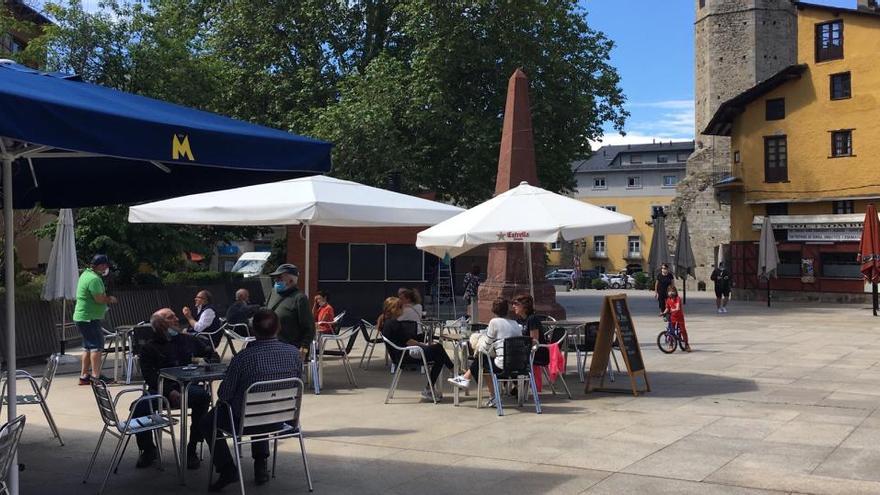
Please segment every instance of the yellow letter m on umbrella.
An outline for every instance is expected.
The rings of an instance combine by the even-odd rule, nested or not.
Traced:
[[[172,160],[180,160],[183,156],[190,161],[195,161],[194,156],[191,149],[188,135],[179,135],[175,134],[172,138]]]

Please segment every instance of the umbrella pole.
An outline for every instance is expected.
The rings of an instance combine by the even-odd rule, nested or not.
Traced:
[[[683,299],[682,303],[685,304],[686,304],[686,277],[682,280],[683,282]]]
[[[12,173],[12,158],[3,158],[3,178],[2,182],[5,246],[4,258],[5,268],[5,297],[6,317],[5,321],[6,345],[6,367],[9,378],[14,376],[16,368],[15,319],[15,308],[14,231]],[[16,379],[8,379],[7,384],[7,414],[9,423],[17,417],[16,404]],[[18,495],[18,474],[17,451],[10,465],[8,476],[9,486],[9,492],[13,495]]]
[[[526,255],[527,265],[526,267],[528,275],[530,294],[534,302],[534,287],[533,278],[532,261],[531,244],[527,242],[524,245],[526,249]]]
[[[60,353],[62,356],[65,355],[65,343],[66,321],[66,298],[62,298],[62,323],[60,337]]]
[[[770,299],[771,295],[770,288],[770,277],[768,277],[767,280],[767,286],[766,290],[767,300],[767,307],[771,307],[771,303]]]
[[[872,303],[873,315],[876,317],[878,314],[878,285],[876,282],[872,284]]]
[[[305,224],[305,281],[304,292],[307,297],[309,296],[310,286],[310,225],[308,222],[304,222]]]

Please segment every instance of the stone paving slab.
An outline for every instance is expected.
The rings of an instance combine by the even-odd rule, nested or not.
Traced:
[[[350,388],[338,363],[327,366],[323,395],[304,397],[303,424],[316,493],[447,494],[457,492],[596,494],[880,494],[880,336],[880,320],[859,306],[831,305],[826,307],[792,304],[731,303],[729,314],[715,314],[714,299],[705,293],[689,293],[686,309],[694,353],[665,355],[656,350],[655,339],[663,327],[653,299],[647,292],[627,291],[653,392],[642,395],[595,393],[585,395],[573,369],[567,377],[574,399],[543,392],[544,414],[536,415],[532,407],[505,407],[505,417],[496,416],[494,409],[477,409],[474,392],[452,407],[450,387],[441,405],[419,401],[424,376],[405,372],[393,403],[383,404],[391,374],[381,368],[381,352],[369,371],[356,370],[360,388]],[[80,482],[101,428],[90,388],[75,385],[75,375],[59,375],[48,400],[66,442],[63,448],[53,439],[38,407],[21,407],[28,419],[19,456],[27,468],[21,475],[23,494],[95,494],[112,451],[112,442],[106,442],[89,483]],[[203,493],[207,482],[207,467],[188,472],[188,486],[180,486],[169,463],[164,469],[134,470],[136,452],[132,443],[117,474],[112,475],[107,493],[146,494]],[[307,493],[297,443],[289,442],[280,444],[278,475],[267,487],[254,487],[248,449],[244,465],[247,493]],[[572,319],[596,319],[603,292],[589,290],[559,294]],[[616,386],[628,387],[628,376],[618,373]],[[166,442],[166,461],[172,456]],[[237,493],[233,485],[224,492]]]

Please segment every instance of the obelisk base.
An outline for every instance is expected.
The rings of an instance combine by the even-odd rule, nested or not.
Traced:
[[[492,304],[496,298],[504,298],[511,302],[518,296],[530,294],[529,285],[505,282],[485,282],[480,285],[478,293],[478,322],[487,323],[494,316],[492,312]],[[566,316],[565,309],[555,301],[555,287],[545,280],[535,282],[534,292],[535,300],[535,314],[551,316],[559,320],[564,320]]]

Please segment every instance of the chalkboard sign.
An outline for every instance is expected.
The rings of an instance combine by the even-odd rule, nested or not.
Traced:
[[[645,367],[642,358],[638,341],[626,299],[614,299],[612,301],[615,317],[619,331],[620,342],[622,343],[621,349],[625,352],[628,363],[630,372],[644,371]]]
[[[645,391],[651,391],[633,322],[625,294],[614,296],[606,296],[603,301],[589,373],[586,379],[585,392],[590,392],[595,390],[604,391],[623,391],[619,389],[603,389],[607,375],[614,372],[609,365],[609,360],[614,347],[618,347],[623,357],[630,379],[632,394],[639,395],[636,378],[641,376],[645,384]]]

